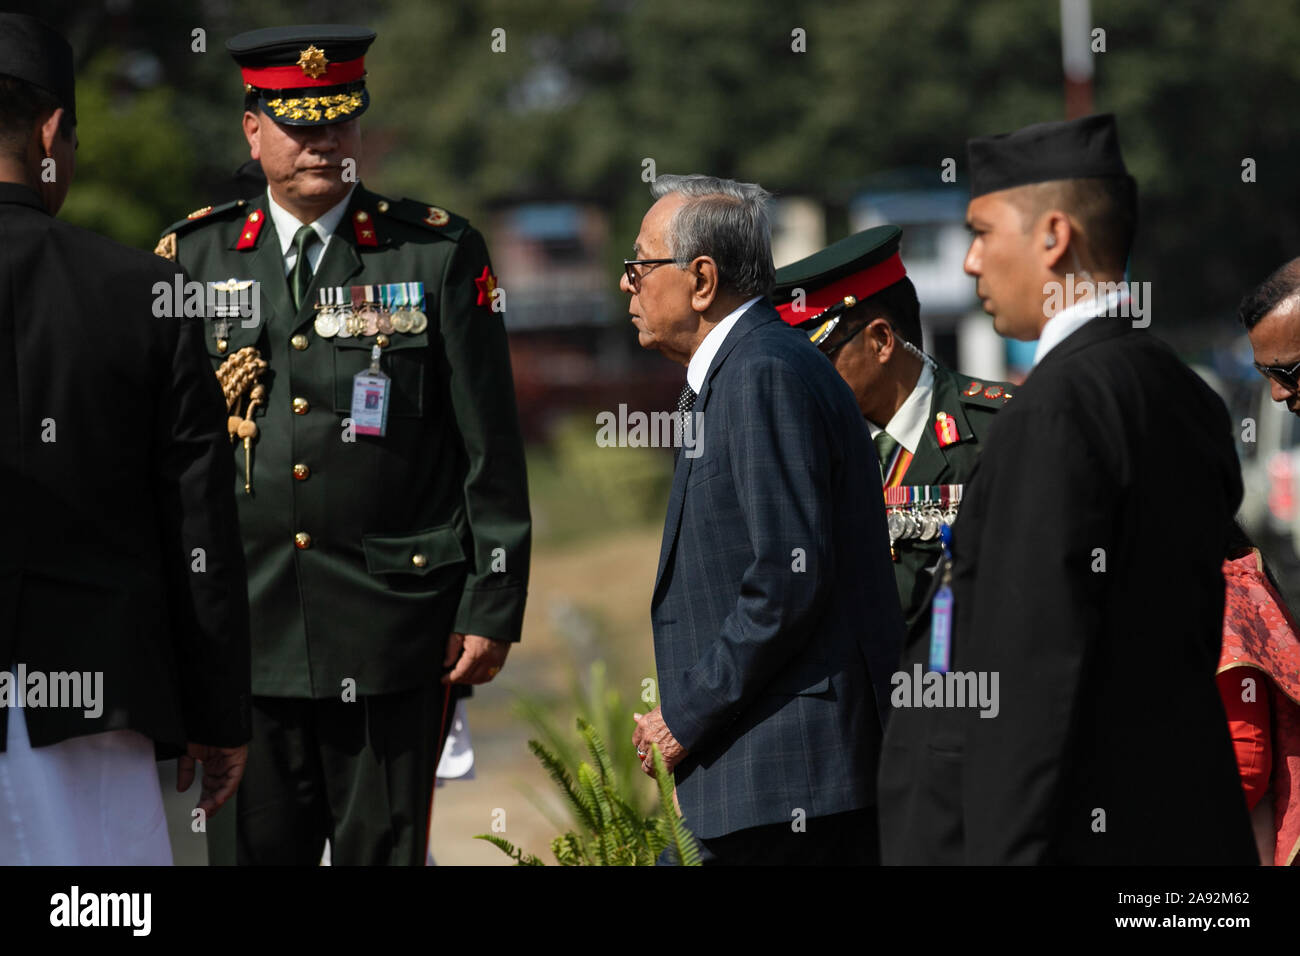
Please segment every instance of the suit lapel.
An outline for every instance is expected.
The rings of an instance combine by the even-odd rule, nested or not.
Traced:
[[[756,328],[770,321],[779,321],[779,316],[765,299],[761,299],[740,317],[727,335],[711,362],[703,385],[696,399],[694,411],[703,415],[710,397],[712,380],[724,362],[744,336]],[[669,499],[658,566],[651,603],[657,598],[664,571],[677,540],[684,503],[685,491],[693,463],[696,459],[679,452]],[[699,428],[703,432],[704,426],[702,420]]]

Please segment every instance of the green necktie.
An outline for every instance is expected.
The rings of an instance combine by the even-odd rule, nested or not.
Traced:
[[[296,259],[290,279],[290,286],[295,310],[300,308],[312,278],[313,273],[306,251],[312,243],[319,240],[315,231],[310,225],[303,225],[294,235],[294,246],[296,253]]]
[[[877,450],[880,462],[882,482],[888,478],[888,468],[900,443],[889,435],[887,431],[881,430],[876,435],[873,440]]]

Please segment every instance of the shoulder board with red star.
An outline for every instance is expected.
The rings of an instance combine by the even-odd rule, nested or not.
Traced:
[[[454,241],[458,241],[469,226],[468,220],[448,211],[444,208],[404,198],[400,200],[379,200],[375,207],[379,213],[410,224],[430,230]]]

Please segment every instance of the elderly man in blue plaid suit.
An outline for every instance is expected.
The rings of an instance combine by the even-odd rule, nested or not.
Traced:
[[[633,742],[651,773],[651,744],[658,744],[675,776],[681,811],[701,844],[705,864],[834,864],[879,862],[874,784],[891,677],[897,666],[903,625],[891,566],[876,457],[851,391],[806,336],[783,323],[766,297],[774,280],[765,192],[757,186],[702,176],[660,176],[621,284],[641,343],[688,367],[678,409],[685,415],[651,609],[662,706],[638,718]]]

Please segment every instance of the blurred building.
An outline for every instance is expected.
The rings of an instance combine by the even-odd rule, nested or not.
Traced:
[[[486,232],[490,238],[494,269],[505,293],[505,316],[522,427],[527,442],[545,440],[565,417],[628,405],[632,408],[650,410],[672,408],[684,372],[678,366],[641,350],[627,312],[626,296],[618,290],[620,257],[610,247],[610,216],[595,203],[572,199],[513,201],[497,207],[490,215]]]
[[[891,171],[868,179],[864,188],[849,204],[850,232],[856,232],[879,225],[894,224],[903,229],[900,252],[908,274],[917,289],[927,350],[939,361],[973,375],[994,379],[1014,378],[1018,368],[1027,367],[1034,351],[999,337],[976,297],[974,280],[963,271],[963,263],[971,241],[964,222],[969,193],[959,185],[941,183],[935,169],[908,169]]]

